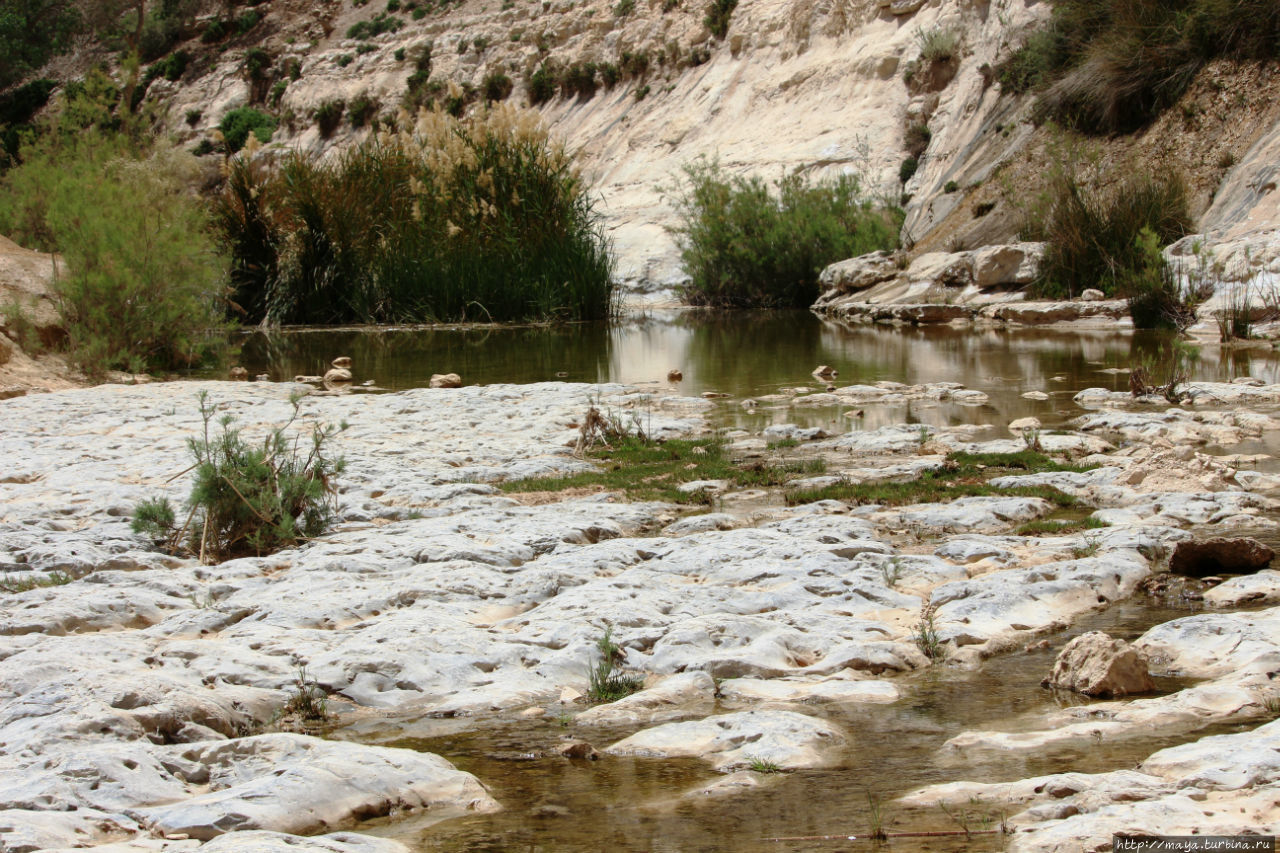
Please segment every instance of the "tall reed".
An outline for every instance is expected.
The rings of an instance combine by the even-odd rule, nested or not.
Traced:
[[[399,124],[324,162],[295,153],[273,168],[245,160],[231,161],[218,213],[227,244],[236,259],[234,281],[238,302],[251,319],[287,323],[595,319],[611,315],[615,304],[609,248],[585,185],[566,149],[550,138],[537,114],[502,103],[459,120],[441,111],[421,112],[415,122],[402,114]]]

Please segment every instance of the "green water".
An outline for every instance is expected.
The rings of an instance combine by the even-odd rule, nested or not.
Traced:
[[[724,408],[730,421],[750,429],[784,421],[823,426],[834,432],[899,423],[1002,423],[1030,414],[1053,426],[1081,412],[1070,400],[1083,387],[1128,390],[1128,374],[1108,372],[1163,358],[1171,342],[1167,336],[1116,331],[1055,331],[1040,329],[981,329],[938,326],[900,328],[834,323],[803,311],[718,313],[682,312],[657,313],[612,324],[583,324],[550,328],[396,328],[304,329],[244,335],[239,341],[241,363],[252,375],[267,374],[276,381],[323,373],[334,356],[352,357],[355,380],[394,390],[426,386],[434,373],[458,373],[466,384],[521,383],[548,381],[646,383],[692,395],[713,391],[730,395]],[[751,415],[739,403],[799,387],[819,392],[827,385],[810,374],[824,363],[840,371],[835,384],[956,382],[988,393],[991,402],[983,406],[924,403],[872,407],[855,425],[838,410],[790,409],[763,404]],[[1280,382],[1280,357],[1270,349],[1223,352],[1206,347],[1194,368],[1194,379],[1228,380],[1245,374]],[[1022,399],[1029,390],[1050,394],[1046,402]],[[666,381],[672,368],[684,373],[679,384]]]

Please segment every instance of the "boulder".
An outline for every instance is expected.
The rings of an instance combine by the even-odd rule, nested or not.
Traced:
[[[1205,540],[1178,542],[1170,560],[1169,569],[1174,574],[1200,578],[1222,573],[1235,574],[1251,573],[1268,567],[1275,555],[1271,548],[1252,538],[1215,538]]]
[[[1105,299],[1105,294],[1100,290],[1091,288],[1089,289],[1085,289],[1080,295],[1080,300],[1084,302],[1097,302]]]
[[[819,281],[821,289],[828,297],[868,288],[874,285],[897,277],[900,272],[898,265],[891,252],[878,251],[869,254],[831,264],[822,271]]]
[[[827,365],[820,365],[812,371],[812,375],[819,378],[828,379],[838,375],[838,370]]]
[[[341,356],[332,360],[331,365],[334,368],[349,370],[353,365],[351,357]]]
[[[429,384],[431,388],[462,388],[462,381],[459,375],[454,372],[449,374],[433,374]]]
[[[229,371],[229,378],[234,381],[246,381],[249,375],[247,369],[241,366],[233,366]]]
[[[942,287],[964,287],[974,282],[973,255],[968,252],[949,253],[941,252],[921,254],[911,264],[905,274],[910,281],[926,281]]]
[[[973,280],[978,287],[984,289],[999,287],[1026,286],[1036,278],[1044,251],[1044,244],[1036,242],[1023,242],[1011,244],[987,246],[973,252]]]
[[[672,369],[668,371],[667,378],[668,382],[679,382],[683,380],[683,373],[678,369]]]
[[[1146,659],[1124,641],[1113,638],[1102,632],[1090,632],[1077,637],[1065,646],[1055,661],[1052,673],[1042,682],[1043,686],[1073,690],[1091,696],[1111,697],[1154,692],[1155,685],[1149,673]]]
[[[347,369],[335,367],[326,372],[323,377],[324,384],[337,384],[350,383],[353,377],[351,371]]]

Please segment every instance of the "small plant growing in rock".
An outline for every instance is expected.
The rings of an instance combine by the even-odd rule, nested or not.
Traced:
[[[1043,451],[1040,439],[1041,433],[1039,429],[1028,429],[1023,431],[1022,438],[1027,449],[1030,451],[1039,453]]]
[[[914,640],[918,648],[933,662],[940,661],[946,655],[936,627],[936,614],[937,606],[926,602],[922,606],[919,620],[914,628]]]
[[[70,583],[73,579],[71,575],[57,570],[44,574],[33,572],[29,572],[18,578],[11,578],[6,571],[6,577],[0,578],[0,594],[10,594],[28,591],[33,589],[64,585]]]
[[[328,718],[327,698],[324,691],[317,682],[309,678],[305,665],[299,668],[294,684],[293,691],[283,708],[284,715],[292,715],[304,722],[321,722]]]
[[[868,790],[866,794],[868,805],[868,837],[875,840],[886,840],[887,836],[884,829],[884,819],[881,801]]]
[[[594,703],[607,703],[616,701],[639,691],[643,686],[643,680],[636,676],[623,674],[615,670],[616,664],[621,655],[621,648],[612,641],[612,630],[610,626],[596,644],[602,658],[592,669],[589,674],[588,700]]]
[[[900,579],[901,575],[902,561],[901,557],[896,555],[880,565],[880,569],[885,585],[890,588],[894,588]]]
[[[748,759],[748,769],[754,772],[767,774],[782,772],[782,767],[773,761],[757,756],[750,756]]]
[[[1084,559],[1095,556],[1100,548],[1100,543],[1096,538],[1087,536],[1083,538],[1082,544],[1072,547],[1071,554],[1074,559]]]
[[[247,443],[228,415],[220,419],[218,434],[211,428],[215,408],[203,392],[198,400],[203,421],[202,435],[187,442],[195,461],[195,478],[188,501],[191,509],[184,523],[179,527],[172,505],[164,497],[143,502],[136,508],[132,525],[135,532],[150,536],[170,552],[184,550],[220,560],[247,554],[273,553],[324,533],[332,521],[336,511],[332,480],[344,468],[344,461],[326,456],[325,445],[342,427],[313,426],[308,447],[296,437],[291,440],[284,432],[298,416],[301,396],[292,397],[293,415],[287,423],[270,431],[259,447]]]

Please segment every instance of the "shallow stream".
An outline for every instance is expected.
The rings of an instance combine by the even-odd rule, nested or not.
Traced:
[[[951,754],[939,749],[947,739],[965,730],[1030,728],[1061,703],[1083,701],[1038,686],[1066,637],[1094,629],[1132,640],[1149,627],[1188,614],[1135,599],[1090,616],[1052,640],[1053,649],[1001,656],[970,672],[938,667],[896,679],[904,695],[894,704],[827,705],[821,714],[850,732],[850,745],[833,768],[758,776],[762,785],[727,796],[682,795],[723,777],[701,761],[608,757],[598,761],[571,761],[553,753],[565,736],[582,737],[603,749],[636,728],[581,728],[553,713],[535,720],[372,719],[351,724],[329,736],[438,753],[483,780],[505,811],[441,821],[442,815],[378,819],[360,830],[397,838],[417,850],[597,850],[630,851],[890,849],[904,851],[999,850],[1006,841],[993,835],[904,838],[882,843],[796,837],[865,835],[871,822],[869,802],[882,802],[888,832],[976,830],[1000,821],[995,813],[955,817],[941,812],[894,812],[893,798],[923,785],[954,780],[1000,781],[1069,770],[1095,772],[1132,767],[1155,750],[1206,734],[1137,738],[1086,750],[1075,747],[1028,753]],[[467,384],[552,381],[611,382],[668,387],[667,370],[681,369],[680,394],[714,391],[729,395],[716,416],[722,424],[758,430],[772,422],[792,422],[839,432],[905,422],[1006,424],[1011,419],[1034,414],[1048,427],[1063,425],[1082,411],[1071,400],[1084,387],[1127,390],[1129,367],[1168,358],[1170,338],[1119,332],[845,326],[802,312],[732,315],[658,314],[616,325],[513,329],[299,330],[247,336],[241,343],[241,365],[276,379],[322,372],[338,354],[353,357],[355,379],[393,390],[425,386],[433,373],[458,372]],[[749,413],[739,403],[798,387],[822,390],[810,372],[821,363],[837,368],[839,385],[889,380],[906,383],[957,382],[989,394],[988,404],[972,406],[920,403],[866,408],[865,416],[850,420],[843,411],[762,405]],[[1280,355],[1270,349],[1218,350],[1201,351],[1191,378],[1221,381],[1247,375],[1280,382]],[[1280,454],[1280,446],[1259,442],[1229,451]],[[1046,392],[1048,400],[1025,400],[1028,391]],[[1160,687],[1171,691],[1183,686],[1167,679]]]
[[[680,796],[723,777],[701,761],[604,756],[600,761],[570,760],[550,753],[567,736],[588,739],[600,749],[632,733],[636,728],[579,727],[553,717],[535,721],[494,723],[457,733],[458,720],[387,720],[351,727],[332,736],[438,753],[482,779],[506,810],[492,815],[471,815],[435,824],[438,816],[366,823],[360,830],[397,839],[418,850],[484,851],[493,850],[732,851],[874,849],[909,851],[979,851],[1003,849],[1004,838],[987,835],[901,838],[882,843],[847,841],[848,835],[866,835],[870,820],[868,795],[881,804],[886,832],[961,831],[962,822],[974,830],[1000,823],[997,811],[979,806],[953,817],[940,810],[904,812],[890,800],[922,785],[958,780],[1005,781],[1065,771],[1098,772],[1132,767],[1156,750],[1208,734],[1240,729],[1220,727],[1170,738],[1154,734],[1088,749],[1066,747],[1030,753],[992,752],[962,755],[939,750],[945,740],[965,730],[1030,730],[1049,711],[1090,700],[1038,686],[1066,638],[1097,629],[1131,641],[1155,624],[1188,615],[1190,610],[1156,607],[1136,599],[1089,616],[1051,640],[1053,649],[1000,656],[973,672],[937,667],[895,680],[904,695],[894,704],[825,705],[820,713],[850,733],[850,744],[832,768],[759,776],[762,786],[726,796]],[[1160,689],[1171,692],[1185,685],[1175,679],[1158,679]],[[832,835],[846,838],[775,841],[770,839]]]

